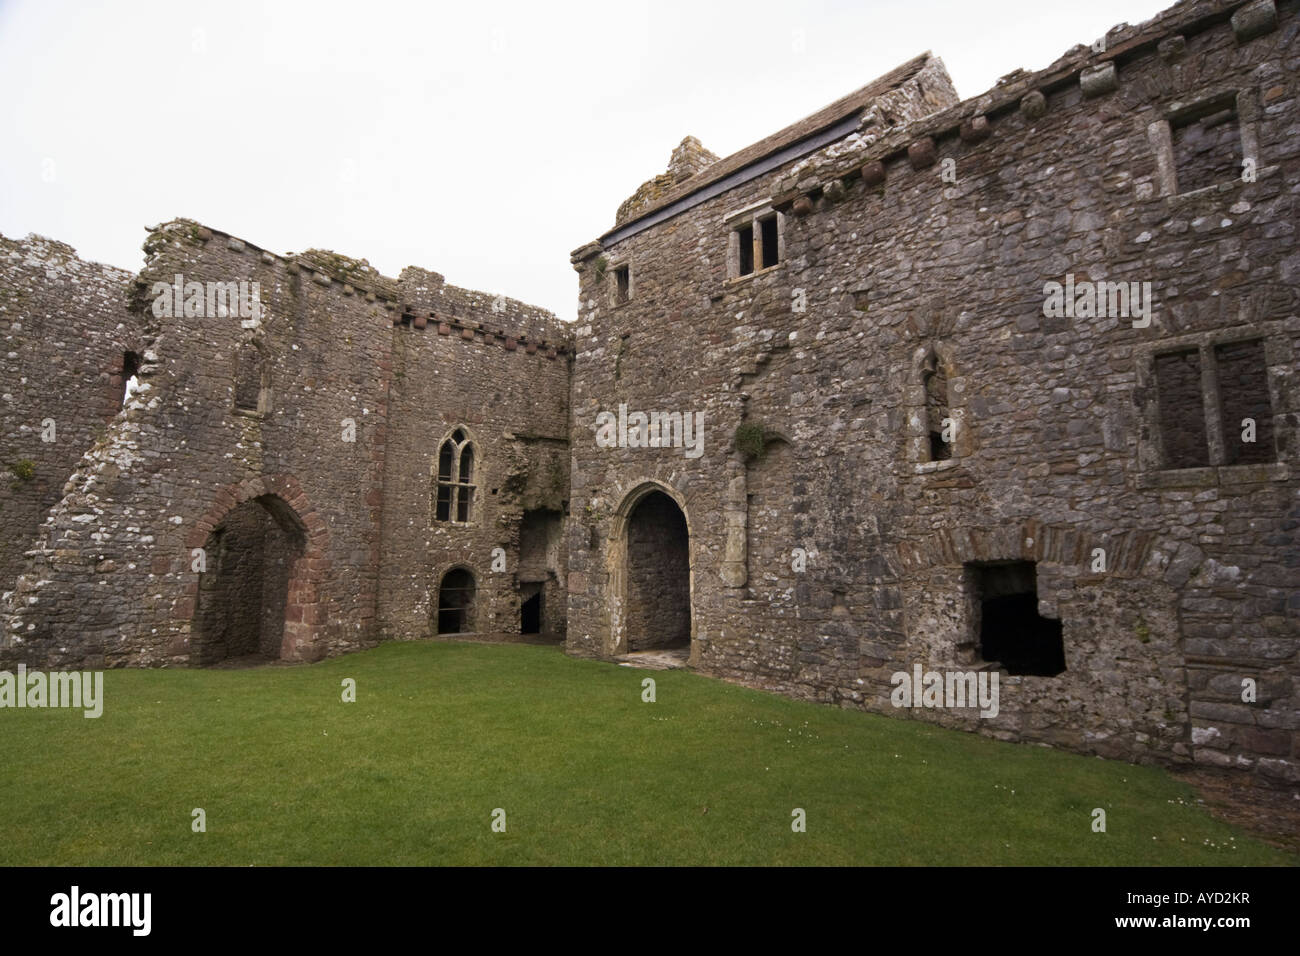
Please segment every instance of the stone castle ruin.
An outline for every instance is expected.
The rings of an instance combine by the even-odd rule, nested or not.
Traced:
[[[723,159],[687,136],[667,167],[619,207],[614,228],[572,254],[580,285],[576,324],[507,298],[449,286],[440,275],[410,266],[396,280],[330,251],[279,255],[187,219],[153,228],[140,275],[82,261],[58,241],[0,239],[0,327],[5,339],[0,566],[5,588],[0,663],[50,667],[191,666],[275,659],[299,661],[435,634],[547,634],[576,656],[676,655],[699,671],[809,699],[1135,761],[1241,769],[1263,783],[1300,784],[1300,390],[1295,371],[1300,338],[1300,2],[1189,0],[1138,26],[1123,25],[1038,72],[1015,71],[982,96],[960,101],[940,60],[925,54],[788,128]],[[1000,675],[996,717],[969,708],[895,709],[893,677],[918,667]]]

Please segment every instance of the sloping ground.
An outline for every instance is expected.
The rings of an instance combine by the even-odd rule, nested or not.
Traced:
[[[1245,774],[1199,768],[1177,774],[1196,788],[1208,809],[1217,817],[1245,829],[1271,844],[1300,854],[1300,790],[1260,787]]]
[[[655,672],[566,657],[558,649],[532,646],[431,642],[394,644],[313,665],[235,670],[115,670],[104,674],[104,711],[97,720],[70,710],[0,709],[0,864],[1236,864],[1292,864],[1299,860],[1211,817],[1187,785],[1162,771],[996,741],[914,722],[823,707],[738,687],[681,670]],[[1092,832],[1096,808],[1106,810],[1106,833]],[[205,811],[206,833],[191,829],[194,809]],[[341,701],[346,680],[355,680],[356,702]],[[644,703],[645,679],[654,679],[655,703]],[[806,816],[806,833],[791,830],[799,810]]]

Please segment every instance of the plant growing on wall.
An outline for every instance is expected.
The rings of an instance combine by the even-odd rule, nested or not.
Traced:
[[[764,452],[765,444],[765,431],[762,425],[751,422],[744,422],[737,426],[734,435],[734,442],[735,448],[747,462],[760,458]]]
[[[20,459],[11,463],[8,467],[10,471],[18,480],[11,484],[11,490],[17,491],[21,486],[21,483],[31,481],[35,475],[35,463],[29,459]]]

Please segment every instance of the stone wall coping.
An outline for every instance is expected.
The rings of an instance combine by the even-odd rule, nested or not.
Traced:
[[[449,316],[427,310],[416,310],[412,305],[379,284],[371,284],[351,276],[343,277],[333,274],[316,261],[299,254],[281,255],[219,229],[186,220],[172,220],[195,226],[198,240],[205,244],[217,236],[224,239],[227,248],[240,253],[250,253],[267,264],[279,264],[291,272],[300,270],[311,274],[312,281],[346,296],[359,295],[367,300],[381,303],[385,309],[395,312],[393,324],[424,328],[406,320],[421,316],[436,323],[446,323],[450,328],[489,331],[494,338],[510,337],[522,343],[534,343],[557,354],[572,352],[571,334],[565,324],[550,311],[515,300],[509,300],[535,313],[535,318],[552,328],[544,333],[544,337],[530,337],[527,332],[489,327],[473,318]],[[496,297],[488,293],[444,283],[441,287],[466,297],[479,297],[491,303]],[[400,287],[400,281],[379,274],[378,278]],[[165,223],[147,230],[153,232],[164,227]]]
[[[793,183],[788,174],[775,183],[770,205],[787,212],[797,199],[818,192],[828,181],[864,176],[863,168],[908,157],[909,148],[929,138],[936,142],[957,135],[972,148],[987,137],[994,118],[1021,107],[1022,102],[1083,82],[1083,75],[1107,75],[1130,59],[1157,52],[1165,40],[1193,36],[1231,21],[1240,43],[1259,34],[1270,19],[1261,14],[1264,27],[1253,27],[1254,33],[1244,32],[1237,15],[1262,10],[1266,15],[1271,9],[1276,23],[1275,0],[1183,0],[1140,25],[1119,24],[1107,32],[1103,50],[1077,44],[1045,69],[1033,73],[1018,69],[1002,77],[992,89],[934,113],[889,130],[878,139],[855,152],[824,163],[800,168]],[[571,261],[576,267],[604,249],[599,238],[573,251]],[[1111,90],[1090,88],[1086,94],[1101,100]]]
[[[972,147],[987,137],[994,119],[1021,107],[1025,99],[1044,96],[1083,81],[1083,75],[1158,51],[1162,42],[1171,38],[1193,36],[1229,22],[1242,8],[1271,4],[1274,0],[1185,0],[1137,26],[1122,24],[1107,32],[1102,52],[1078,44],[1045,69],[1032,73],[1018,70],[1004,76],[992,90],[893,129],[857,152],[798,171],[796,182],[777,180],[772,197],[772,206],[785,211],[800,197],[814,193],[830,181],[865,176],[864,167],[896,161],[908,156],[909,150],[928,139],[937,142],[955,135]],[[1036,117],[1045,106],[1033,111]]]

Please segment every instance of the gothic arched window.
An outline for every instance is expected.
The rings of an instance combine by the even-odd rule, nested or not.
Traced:
[[[458,428],[443,441],[439,449],[436,479],[435,520],[467,523],[471,516],[475,488],[474,479],[475,454],[473,444],[464,429]]]

